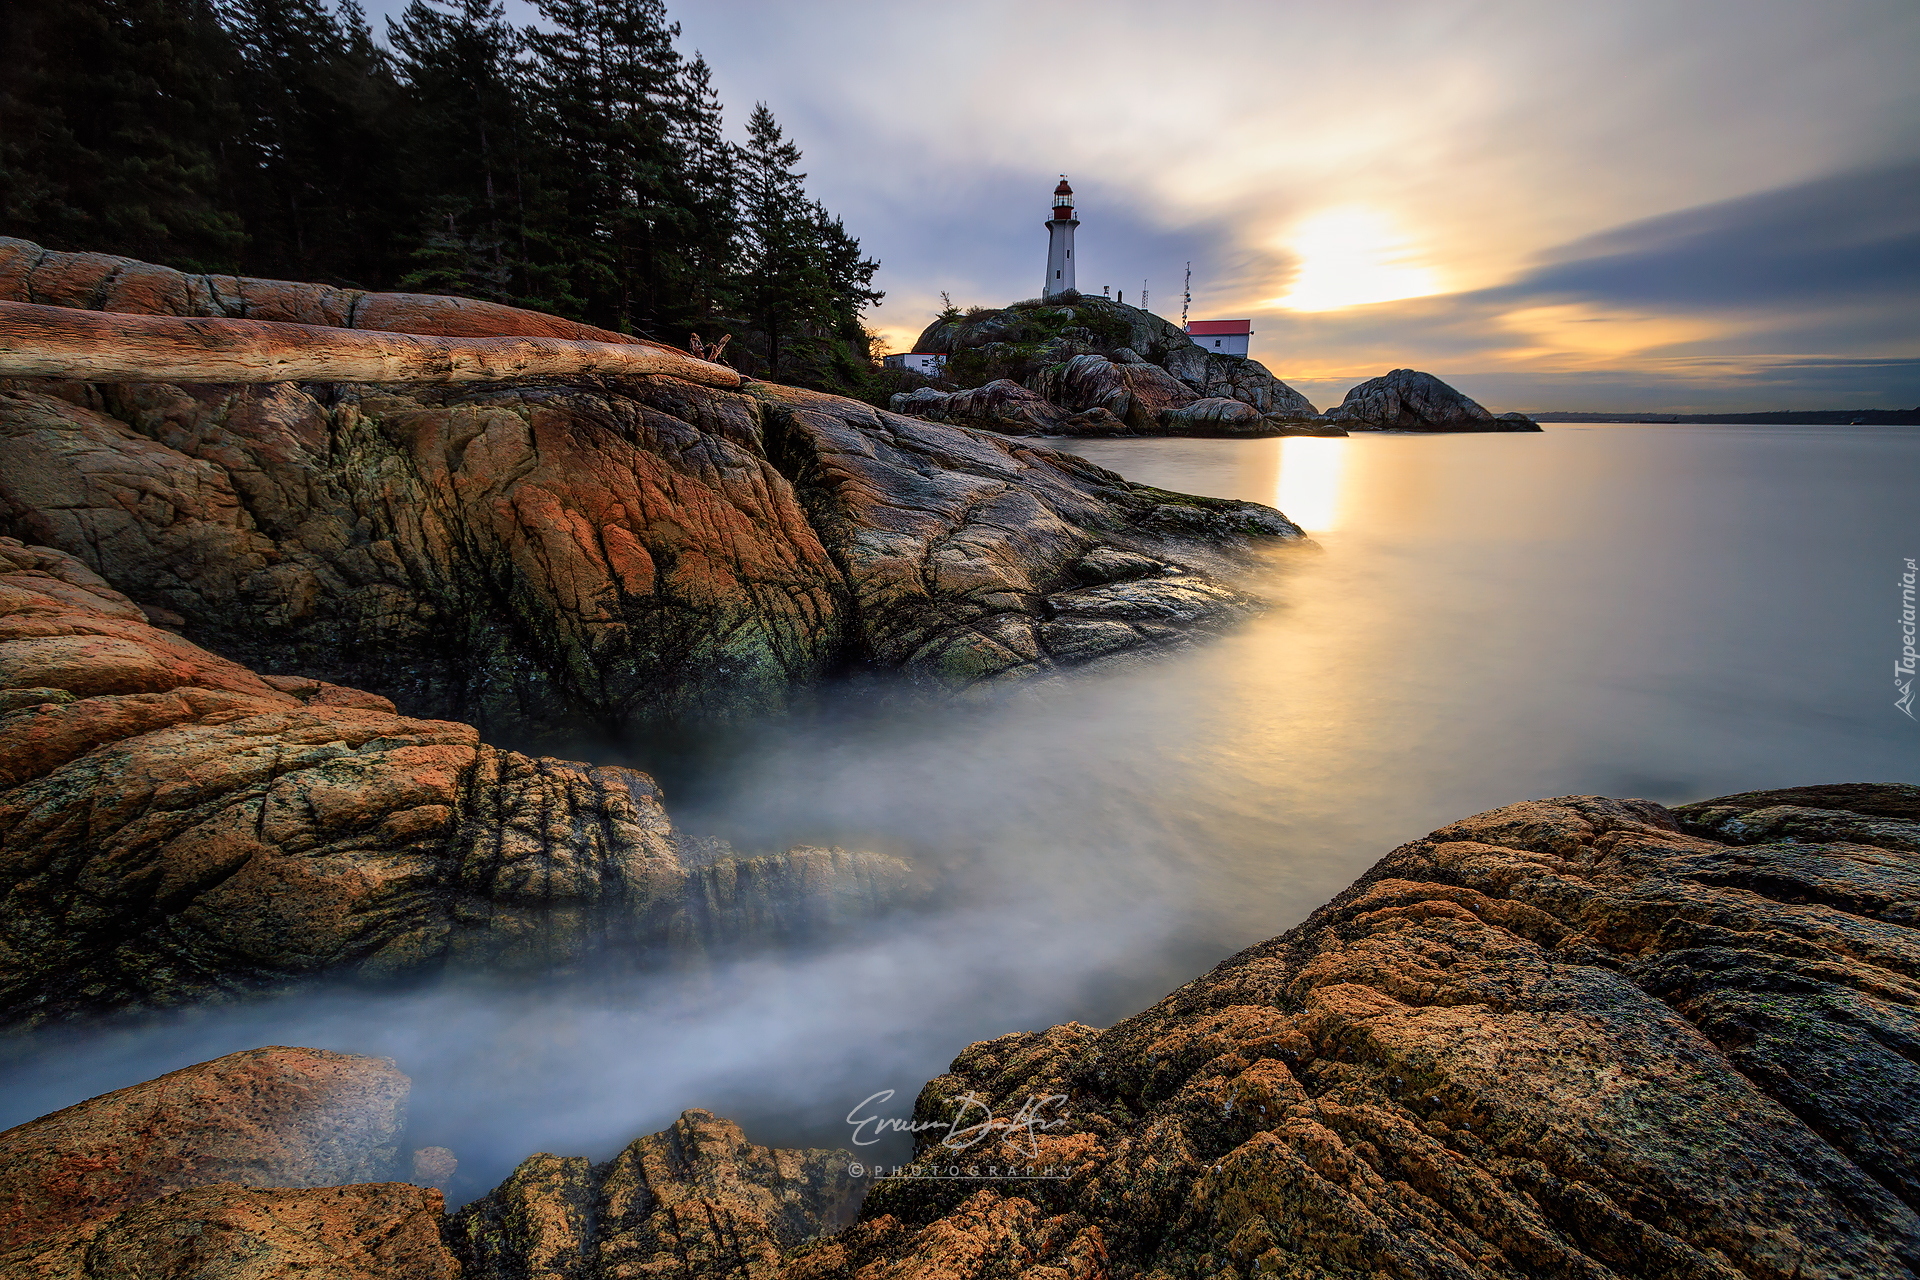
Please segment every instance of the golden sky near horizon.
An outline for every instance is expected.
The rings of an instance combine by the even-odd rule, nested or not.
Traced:
[[[1646,406],[1856,394],[1845,403],[1920,400],[1920,318],[1894,285],[1918,285],[1914,171],[1920,152],[1920,4],[1890,0],[1219,0],[1182,6],[1136,0],[809,0],[669,0],[684,51],[705,53],[734,127],[763,99],[805,151],[810,186],[884,264],[876,282],[889,295],[870,320],[896,350],[906,349],[949,292],[959,304],[1001,304],[1037,293],[1044,261],[1046,198],[1061,171],[1072,176],[1083,224],[1076,239],[1082,289],[1111,285],[1135,302],[1144,279],[1155,311],[1177,319],[1183,264],[1193,262],[1195,317],[1253,316],[1253,354],[1315,398],[1399,364],[1431,369],[1505,408],[1588,407],[1614,393]],[[1862,205],[1903,207],[1901,225],[1856,226]],[[1553,271],[1557,261],[1626,254],[1611,270]],[[1642,224],[1634,243],[1579,245]]]

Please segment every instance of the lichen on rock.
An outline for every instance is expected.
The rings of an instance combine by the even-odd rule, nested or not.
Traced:
[[[1008,1117],[1028,1098],[1060,1094],[1065,1126],[967,1152],[979,1164],[1044,1164],[1054,1180],[979,1184],[935,1179],[882,1180],[867,1199],[861,1225],[798,1259],[788,1280],[842,1280],[905,1268],[973,1278],[1044,1264],[1082,1275],[1370,1277],[1906,1277],[1920,1262],[1920,1073],[1913,1064],[1913,1008],[1920,1003],[1920,882],[1905,844],[1916,788],[1855,786],[1731,797],[1670,811],[1652,803],[1576,796],[1509,806],[1460,821],[1395,851],[1292,933],[1249,949],[1107,1032],[1073,1025],[973,1045],[921,1093],[915,1119],[946,1124],[964,1094]],[[940,1160],[936,1128],[920,1154]]]

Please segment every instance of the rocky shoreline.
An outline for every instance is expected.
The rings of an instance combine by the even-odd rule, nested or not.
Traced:
[[[1029,441],[762,382],[661,347],[676,372],[604,377],[607,348],[652,361],[649,345],[509,308],[212,276],[0,243],[0,306],[52,370],[0,384],[0,1021],[20,1036],[45,1026],[257,997],[320,981],[387,985],[459,970],[553,974],[791,942],[921,904],[928,888],[916,868],[883,853],[810,847],[752,854],[683,835],[648,774],[543,754],[589,729],[611,740],[781,709],[810,687],[869,673],[954,692],[1176,650],[1263,607],[1234,583],[1234,566],[1306,539],[1270,507],[1159,491]],[[107,1094],[0,1134],[0,1276],[783,1280],[1411,1277],[1898,1277],[1920,1269],[1920,870],[1920,787],[1852,784],[1733,795],[1670,810],[1647,801],[1565,796],[1477,814],[1394,851],[1297,929],[1240,954],[1110,1030],[1069,1024],[969,1046],[918,1098],[920,1177],[858,1168],[848,1152],[761,1148],[729,1121],[696,1109],[608,1161],[536,1152],[497,1188],[446,1216],[457,1151],[400,1151],[408,1082],[394,1062],[299,1047],[258,1047]],[[1217,370],[1229,395],[1172,394],[1169,371],[1131,348],[1073,354],[1045,378],[1125,387],[1127,400],[1078,409],[1088,430],[1184,414],[1192,431],[1272,428],[1284,387]],[[89,368],[63,341],[116,329],[265,362],[240,382],[184,384]],[[266,381],[274,359],[368,358],[339,331],[399,322],[445,342],[404,381]],[[1411,413],[1433,430],[1444,395],[1400,370],[1356,400],[1354,425]],[[445,385],[473,350],[495,361],[522,338],[538,338],[539,375]],[[1046,1119],[948,1144],[957,1115],[1035,1116]],[[980,404],[1032,428],[1050,411],[1004,388]]]
[[[1255,359],[1204,350],[1181,329],[1156,315],[1106,298],[1074,293],[1004,307],[949,311],[920,334],[913,350],[945,356],[944,387],[923,386],[894,394],[889,406],[898,413],[1015,436],[1154,436],[1240,438],[1347,435],[1351,431],[1473,432],[1541,430],[1521,413],[1494,414],[1430,374],[1404,368],[1360,384],[1324,414]]]
[[[1920,786],[1852,784],[1740,794],[1671,809],[1646,801],[1572,796],[1508,806],[1453,823],[1390,854],[1295,930],[1245,951],[1108,1031],[1072,1024],[971,1045],[918,1097],[919,1163],[862,1181],[850,1152],[762,1149],[725,1120],[696,1110],[599,1166],[573,1156],[534,1154],[500,1187],[447,1217],[435,1185],[452,1172],[450,1152],[397,1152],[407,1083],[388,1061],[285,1047],[242,1052],[109,1094],[0,1134],[0,1274],[42,1278],[183,1275],[594,1279],[646,1275],[697,1278],[1293,1276],[1903,1278],[1920,1264],[1920,1084],[1912,1026],[1920,994]],[[984,1113],[1016,1118],[1031,1098],[1047,1100],[1041,1123],[957,1136]]]

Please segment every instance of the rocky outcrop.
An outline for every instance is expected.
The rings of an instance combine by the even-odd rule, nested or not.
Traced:
[[[1187,347],[1172,346],[1163,359],[1166,369],[1204,397],[1233,399],[1247,404],[1263,415],[1286,421],[1297,421],[1316,417],[1316,409],[1305,397],[1273,375],[1258,360],[1212,352],[1189,342]]]
[[[465,1279],[845,1280],[921,1276],[1079,1280],[1209,1276],[1527,1280],[1537,1276],[1791,1280],[1899,1280],[1920,1267],[1920,1071],[1914,1064],[1913,1009],[1920,1004],[1920,786],[1851,784],[1732,795],[1670,810],[1646,801],[1577,796],[1507,806],[1451,824],[1393,852],[1294,931],[1241,953],[1110,1031],[1072,1024],[971,1045],[917,1100],[920,1150],[913,1165],[872,1171],[858,1223],[837,1232],[859,1198],[849,1152],[760,1149],[729,1123],[697,1110],[604,1163],[542,1153],[448,1221],[440,1247],[437,1192],[395,1183],[262,1191],[256,1179],[358,1172],[387,1157],[394,1078],[382,1063],[302,1050],[254,1050],[115,1093],[2,1135],[9,1202],[56,1206],[0,1259],[6,1274],[70,1277],[195,1274],[451,1277],[456,1256]],[[203,1123],[230,1108],[242,1119],[231,1135]]]
[[[517,336],[659,347],[655,343],[538,312],[471,299],[439,295],[371,292],[306,283],[191,273],[113,255],[49,251],[29,241],[0,236],[0,301],[136,315],[221,318],[453,337]]]
[[[440,337],[245,320],[202,320],[95,313],[60,307],[0,301],[0,377],[46,377],[84,379],[96,382],[153,381],[252,384],[304,381],[417,383],[435,384],[501,381],[524,378],[613,378],[668,374],[706,385],[733,387],[744,381],[737,372],[661,346],[563,340],[539,337]]]
[[[1166,412],[1192,403],[1200,398],[1190,387],[1158,366],[1142,361],[1117,362],[1096,354],[1086,354],[1046,368],[1035,378],[1034,389],[1043,397],[1075,412],[1099,408],[1109,412],[1140,434],[1157,431]]]
[[[220,1182],[257,1187],[304,1188],[383,1180],[393,1175],[398,1135],[404,1123],[409,1082],[389,1060],[303,1048],[266,1047],[228,1055],[112,1092],[0,1133],[0,1250],[104,1219],[133,1206],[186,1189]]]
[[[937,320],[923,332],[912,349],[956,354],[993,351],[998,365],[1025,354],[1031,374],[1019,374],[1027,386],[1070,410],[1101,405],[1126,421],[1132,434],[1162,434],[1158,412],[1200,398],[1223,398],[1244,402],[1264,417],[1293,421],[1311,418],[1316,412],[1312,404],[1255,360],[1207,351],[1162,317],[1103,298],[1075,295],[1025,302],[997,310],[980,310]],[[1071,382],[1092,377],[1085,369],[1069,378],[1059,367],[1089,354],[1106,357],[1118,364],[1147,364],[1170,376],[1180,389],[1153,380],[1157,390],[1148,391],[1149,412],[1130,414],[1118,388],[1110,384],[1083,395]]]
[[[456,966],[547,971],[594,963],[637,964],[667,946],[686,958],[723,945],[787,941],[913,900],[921,887],[906,864],[880,855],[805,849],[760,858],[685,856],[651,779],[633,770],[527,756],[484,745],[470,725],[397,716],[383,698],[309,679],[263,679],[141,619],[141,611],[65,554],[0,539],[0,678],[14,697],[0,728],[0,1020],[37,1022],[116,1009],[173,1005],[277,986],[319,975],[379,981]]]
[[[462,1260],[464,1280],[591,1280],[614,1276],[647,1276],[665,1280],[769,1280],[778,1275],[786,1254],[849,1221],[858,1204],[858,1185],[848,1172],[853,1158],[847,1151],[769,1149],[749,1144],[738,1126],[700,1110],[690,1110],[664,1132],[639,1139],[613,1160],[596,1167],[582,1157],[532,1156],[494,1192],[462,1209],[449,1223],[447,1236]]]
[[[999,379],[970,390],[947,393],[927,386],[891,396],[890,408],[897,413],[1011,435],[1065,434],[1076,415],[1009,379]]]
[[[1062,661],[1039,644],[995,648],[1002,629],[1032,631],[1051,619],[1047,597],[1072,584],[1071,562],[1105,544],[1196,565],[1190,546],[1298,536],[1276,513],[1244,504],[1178,499],[1171,506],[1220,518],[1162,520],[1166,499],[1074,458],[817,394],[757,384],[730,391],[662,377],[591,388],[552,385],[412,392],[289,384],[255,387],[20,383],[0,394],[0,532],[70,552],[192,640],[263,673],[311,677],[380,694],[413,713],[471,721],[491,738],[536,747],[589,729],[614,737],[692,721],[708,724],[783,708],[798,689],[850,668],[900,669],[938,681],[1046,671]],[[941,655],[984,635],[981,661],[954,666]]]
[[[1339,406],[1328,411],[1328,420],[1349,430],[1395,430],[1448,432],[1539,431],[1539,426],[1520,414],[1495,415],[1433,375],[1409,369],[1399,369],[1353,387]]]
[[[0,1274],[25,1280],[278,1280],[459,1280],[461,1269],[441,1238],[444,1202],[439,1191],[396,1183],[341,1186],[307,1190],[266,1189],[222,1183],[175,1193],[0,1253]]]
[[[779,439],[783,467],[807,504],[808,518],[846,573],[869,659],[879,667],[925,672],[952,686],[1015,679],[1113,654],[1176,645],[1247,614],[1255,602],[1195,566],[1191,551],[1201,545],[1231,545],[1249,538],[1300,539],[1299,529],[1271,510],[1251,504],[1185,496],[1134,484],[1072,455],[871,410],[855,414],[846,402],[764,383],[751,388],[787,427]],[[1083,564],[1111,550],[1141,556],[1156,572],[1084,587]]]
[[[1244,400],[1215,397],[1197,400],[1161,414],[1161,427],[1164,434],[1178,436],[1253,438],[1291,435],[1344,436],[1346,431],[1321,419],[1301,419],[1264,414]]]
[[[1107,1032],[1073,1024],[974,1045],[920,1095],[924,1164],[1049,1177],[992,1181],[922,1177],[880,1180],[858,1225],[791,1264],[786,1280],[931,1273],[969,1280],[1041,1268],[1065,1276],[1532,1277],[1704,1277],[1798,1280],[1909,1276],[1920,1263],[1920,1080],[1913,1026],[1920,985],[1920,881],[1911,852],[1920,788],[1851,786],[1751,794],[1668,810],[1650,802],[1579,796],[1515,805],[1454,823],[1395,851],[1292,933],[1251,948]],[[1037,1097],[1039,1126],[998,1131],[959,1150],[941,1146],[956,1114],[978,1126],[983,1103],[1004,1120]]]

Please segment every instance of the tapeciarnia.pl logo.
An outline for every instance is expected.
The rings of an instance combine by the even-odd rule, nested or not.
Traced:
[[[1917,719],[1914,709],[1913,679],[1916,670],[1916,579],[1920,574],[1915,558],[1906,558],[1904,562],[1905,570],[1900,577],[1901,605],[1899,620],[1902,638],[1901,653],[1895,664],[1895,683],[1898,694],[1895,707],[1911,719]]]

